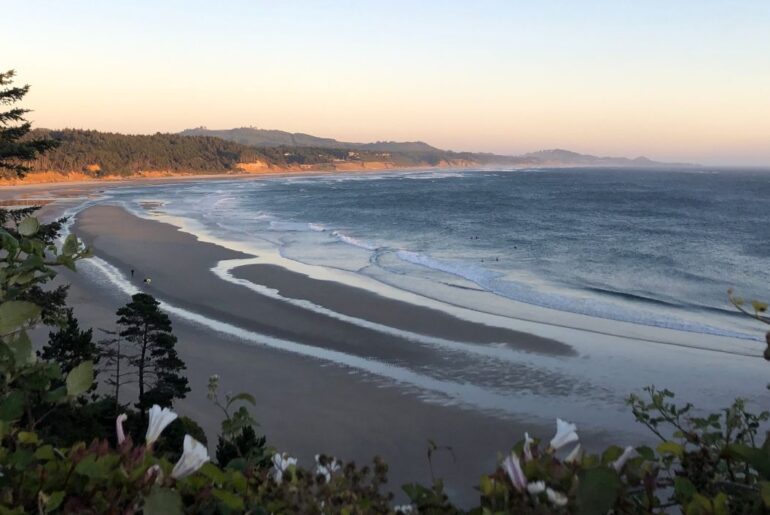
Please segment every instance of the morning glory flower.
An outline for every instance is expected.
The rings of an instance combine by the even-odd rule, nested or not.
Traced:
[[[192,474],[202,467],[210,459],[206,447],[188,434],[184,436],[183,453],[179,460],[172,469],[171,476],[176,479],[181,479]]]
[[[146,442],[148,446],[152,445],[159,437],[166,427],[179,416],[168,408],[161,408],[156,403],[149,411],[149,422],[146,434]]]
[[[581,445],[578,443],[569,454],[568,454],[564,460],[565,463],[573,463],[579,461],[582,455]]]
[[[612,463],[612,467],[619,473],[622,469],[628,460],[633,458],[639,455],[633,447],[627,446],[624,451],[620,457]]]
[[[577,428],[575,424],[569,423],[557,418],[557,432],[550,442],[550,447],[555,451],[570,443],[577,441],[579,438],[576,432]]]
[[[340,464],[338,460],[332,458],[329,464],[325,465],[321,464],[320,455],[315,455],[315,459],[317,466],[316,471],[316,475],[322,475],[325,479],[327,484],[331,479],[331,475],[340,469]]]
[[[125,440],[125,435],[123,427],[123,423],[127,420],[127,415],[124,413],[119,415],[116,419],[116,428],[117,442],[120,446]]]
[[[569,500],[565,495],[550,488],[546,488],[546,494],[549,501],[556,506],[565,506]]]
[[[533,495],[537,495],[545,491],[546,491],[546,485],[544,481],[536,481],[527,485],[527,490],[529,494]]]
[[[523,448],[524,460],[527,461],[532,461],[533,457],[531,449],[531,446],[534,441],[529,435],[528,432],[525,432],[525,439]]]
[[[289,456],[285,453],[281,454],[275,453],[272,459],[273,465],[273,469],[272,473],[276,483],[281,483],[284,472],[289,468],[287,467],[297,464],[297,459]]]
[[[527,486],[527,480],[522,470],[519,458],[512,452],[509,456],[505,458],[502,464],[504,470],[515,488],[519,491],[523,491]]]

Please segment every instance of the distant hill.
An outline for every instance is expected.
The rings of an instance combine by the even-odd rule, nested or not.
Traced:
[[[455,152],[440,149],[423,142],[406,142],[380,141],[372,143],[361,143],[347,142],[300,133],[245,127],[232,129],[216,130],[200,127],[179,132],[183,136],[201,136],[214,137],[258,148],[285,147],[312,147],[317,148],[399,153],[404,156],[411,155],[422,161],[431,162],[442,160],[462,159],[480,166],[578,167],[585,166],[650,167],[669,166],[684,166],[680,163],[666,163],[656,162],[644,157],[631,158],[619,157],[604,157],[578,153],[562,149],[545,150],[519,155],[499,155],[487,153]]]
[[[520,157],[525,160],[531,160],[537,163],[541,166],[607,166],[630,167],[664,166],[662,165],[675,166],[682,166],[685,164],[679,163],[662,163],[653,161],[645,157],[638,157],[633,159],[622,157],[603,157],[577,153],[572,151],[561,149],[550,149],[524,154]]]
[[[317,137],[307,134],[247,127],[219,130],[211,130],[203,127],[180,131],[181,136],[206,136],[215,137],[258,148],[279,147],[303,147],[347,149],[394,152],[430,152],[441,150],[422,142],[404,142],[380,141],[373,143],[357,143],[340,141],[330,138]]]

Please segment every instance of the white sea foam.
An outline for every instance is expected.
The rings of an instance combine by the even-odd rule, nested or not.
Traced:
[[[638,309],[628,310],[620,306],[588,298],[577,298],[549,293],[535,289],[527,285],[501,279],[502,274],[469,263],[438,260],[424,254],[402,250],[395,253],[400,260],[445,273],[468,280],[488,291],[513,300],[552,309],[619,321],[683,331],[750,340],[759,340],[756,335],[742,333],[682,319],[646,312]]]
[[[513,415],[521,412],[522,402],[533,396],[518,391],[515,397],[465,382],[461,383],[439,379],[421,374],[407,368],[334,350],[303,344],[258,333],[190,311],[159,299],[162,309],[176,316],[219,333],[231,336],[245,342],[313,358],[367,373],[398,384],[417,388],[422,391],[439,395],[438,399],[429,397],[425,400],[446,402],[488,411]],[[103,259],[96,257],[83,262],[84,266],[96,272],[129,296],[140,292],[121,271]],[[253,289],[263,294],[268,293],[266,288],[252,285]],[[497,347],[490,347],[489,351],[498,358]],[[454,345],[455,342],[442,341],[442,344]]]
[[[424,344],[444,350],[472,355],[477,355],[515,363],[522,363],[522,354],[504,346],[475,344],[424,335],[377,323],[337,312],[304,299],[291,298],[283,296],[275,289],[244,279],[235,277],[233,272],[236,268],[261,263],[261,258],[246,258],[220,261],[211,271],[221,279],[230,283],[245,287],[261,295],[288,303],[307,310],[354,325],[375,331],[388,334],[420,344]]]
[[[379,247],[367,241],[358,239],[354,237],[348,235],[340,231],[336,230],[331,233],[341,241],[350,245],[367,250],[374,251]]]

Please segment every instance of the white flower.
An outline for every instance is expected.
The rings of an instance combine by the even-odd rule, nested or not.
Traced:
[[[550,442],[550,447],[555,451],[570,443],[577,441],[579,438],[576,432],[577,428],[575,424],[569,423],[557,418],[557,430],[555,435]]]
[[[516,454],[512,452],[509,456],[505,458],[502,464],[504,470],[510,479],[514,487],[519,491],[523,491],[527,486],[527,480],[521,468],[520,461]]]
[[[395,506],[393,510],[397,513],[409,514],[414,512],[415,510],[415,506],[411,504],[406,505]]]
[[[168,408],[161,408],[157,405],[153,405],[149,412],[149,422],[146,434],[146,442],[148,446],[154,443],[159,437],[166,427],[179,416]]]
[[[117,442],[120,446],[125,440],[125,435],[123,427],[123,423],[127,420],[128,416],[124,413],[116,417],[116,428]]]
[[[273,469],[272,473],[276,483],[281,483],[283,474],[289,466],[296,465],[297,463],[297,459],[289,456],[285,453],[281,454],[277,453],[272,457],[273,465]]]
[[[578,443],[569,454],[568,454],[564,460],[565,463],[573,463],[579,461],[582,455],[581,445]]]
[[[534,441],[529,435],[528,432],[525,432],[525,439],[523,448],[523,452],[525,461],[532,461],[533,457],[531,450],[531,446]]]
[[[620,457],[612,463],[612,467],[619,473],[622,469],[628,460],[633,458],[639,455],[633,447],[627,446],[624,451]]]
[[[181,479],[192,474],[202,467],[210,459],[206,447],[188,434],[184,436],[183,453],[179,460],[172,469],[171,476],[176,479]]]
[[[546,485],[544,481],[536,481],[527,485],[527,490],[529,494],[533,495],[537,495],[545,491],[546,491]]]
[[[565,495],[550,488],[546,488],[546,494],[549,501],[556,506],[564,506],[568,503],[568,499]]]
[[[331,479],[332,474],[340,469],[340,463],[337,459],[332,458],[330,462],[326,465],[321,464],[320,459],[320,455],[315,455],[315,460],[317,465],[316,470],[316,475],[323,475],[327,484]]]

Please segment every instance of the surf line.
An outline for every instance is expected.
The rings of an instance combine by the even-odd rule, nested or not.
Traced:
[[[639,341],[672,347],[687,348],[700,351],[755,358],[759,353],[677,342],[641,336],[630,336],[614,331],[576,326],[572,324],[553,321],[547,323],[542,320],[520,315],[499,315],[462,306],[451,301],[399,289],[375,279],[348,271],[308,264],[286,258],[276,251],[259,251],[247,243],[224,239],[214,234],[196,220],[161,212],[149,212],[137,209],[127,201],[114,201],[107,195],[100,201],[119,205],[130,213],[141,218],[171,225],[203,242],[211,243],[225,248],[254,256],[249,264],[270,264],[280,266],[294,272],[305,274],[312,278],[322,280],[330,280],[347,284],[346,280],[351,280],[351,285],[374,291],[391,299],[436,309],[464,320],[533,334],[543,337],[562,341],[559,337],[538,328],[565,329],[590,334],[595,334],[619,338],[625,341]],[[534,325],[526,329],[514,327],[516,321]],[[80,207],[76,212],[99,202],[97,201]],[[526,355],[526,351],[520,351],[518,361]],[[675,329],[659,328],[666,331],[683,332]],[[275,256],[258,257],[266,252]],[[428,337],[417,335],[424,343]],[[460,346],[476,348],[472,343]]]
[[[254,344],[316,359],[363,372],[391,381],[398,385],[406,385],[422,391],[440,395],[445,399],[434,401],[440,403],[449,399],[466,408],[511,416],[521,415],[512,408],[521,403],[523,397],[535,397],[518,391],[514,397],[509,396],[468,383],[461,383],[439,379],[417,373],[407,368],[334,350],[308,345],[257,333],[234,325],[207,317],[158,299],[165,311],[198,325],[203,326],[215,332],[227,335]],[[98,257],[93,257],[81,263],[91,268],[128,295],[142,292],[128,280],[121,271],[108,262]]]
[[[222,260],[211,270],[215,275],[224,281],[247,288],[261,295],[305,309],[332,318],[361,327],[401,338],[421,344],[427,344],[433,347],[448,351],[466,354],[473,354],[509,362],[522,363],[522,354],[528,354],[528,351],[501,348],[493,345],[474,344],[430,336],[396,328],[364,319],[343,314],[324,307],[307,300],[287,297],[280,294],[278,290],[243,279],[235,277],[232,272],[234,269],[248,265],[263,264],[264,260],[258,257],[253,258]]]

